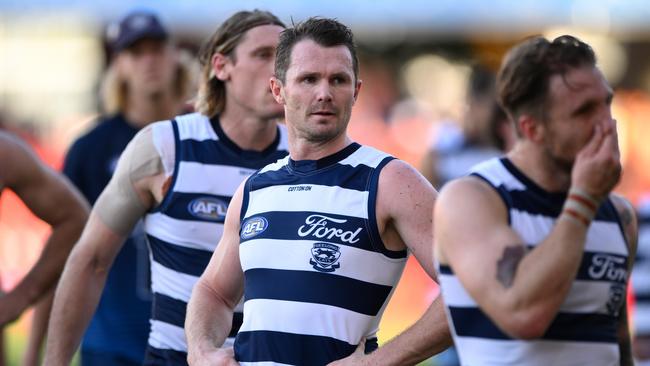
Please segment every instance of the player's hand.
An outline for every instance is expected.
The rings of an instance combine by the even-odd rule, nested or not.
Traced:
[[[188,364],[191,366],[238,366],[239,364],[234,358],[234,350],[231,346],[227,348],[221,348],[199,353],[188,354]]]
[[[367,365],[364,361],[366,357],[365,352],[365,338],[361,340],[361,341],[353,353],[347,357],[333,362],[327,365],[330,366],[352,366]]]
[[[572,188],[578,188],[586,192],[599,201],[608,195],[613,188],[619,181],[621,172],[620,155],[618,144],[618,137],[616,129],[616,120],[610,119],[595,126],[593,134],[588,142],[579,152],[576,157],[572,172]]]

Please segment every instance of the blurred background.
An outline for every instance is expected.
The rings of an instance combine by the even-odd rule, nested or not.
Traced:
[[[644,0],[549,0],[545,1],[415,0],[244,1],[156,0],[109,1],[47,0],[0,0],[0,126],[27,139],[47,163],[58,169],[71,141],[89,128],[100,111],[98,85],[109,60],[105,37],[107,25],[135,9],[147,9],[158,13],[178,44],[192,55],[224,19],[238,10],[257,8],[270,10],[288,24],[316,15],[336,18],[352,27],[360,48],[362,91],[352,116],[350,134],[356,141],[378,147],[420,168],[428,150],[452,137],[467,111],[466,94],[471,71],[478,66],[496,72],[504,52],[516,42],[527,36],[541,34],[551,37],[566,33],[578,36],[594,47],[602,70],[615,90],[614,114],[618,121],[624,168],[623,178],[617,190],[636,203],[650,190],[650,144],[643,140],[650,137],[650,124],[645,121],[650,114],[650,3]],[[3,289],[12,288],[34,262],[39,254],[48,229],[34,218],[10,192],[4,192],[0,201],[0,271]],[[380,340],[386,340],[416,320],[437,293],[437,289],[417,264],[410,262],[381,325]],[[10,328],[6,342],[9,346],[10,365],[17,365],[30,319],[29,312]]]

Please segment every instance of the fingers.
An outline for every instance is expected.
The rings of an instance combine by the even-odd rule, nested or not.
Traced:
[[[584,155],[592,155],[596,153],[601,145],[604,138],[603,127],[598,124],[594,128],[593,133],[590,139],[585,146],[581,149],[580,153]]]

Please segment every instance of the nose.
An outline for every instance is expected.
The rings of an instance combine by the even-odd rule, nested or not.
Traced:
[[[317,100],[320,102],[330,102],[332,101],[332,97],[331,88],[329,84],[326,80],[322,80],[319,84],[316,91],[317,93]]]

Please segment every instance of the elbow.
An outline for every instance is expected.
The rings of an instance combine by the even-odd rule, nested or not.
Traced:
[[[539,339],[545,334],[555,315],[541,309],[532,309],[527,309],[506,313],[499,326],[508,336],[518,339],[527,340]]]

